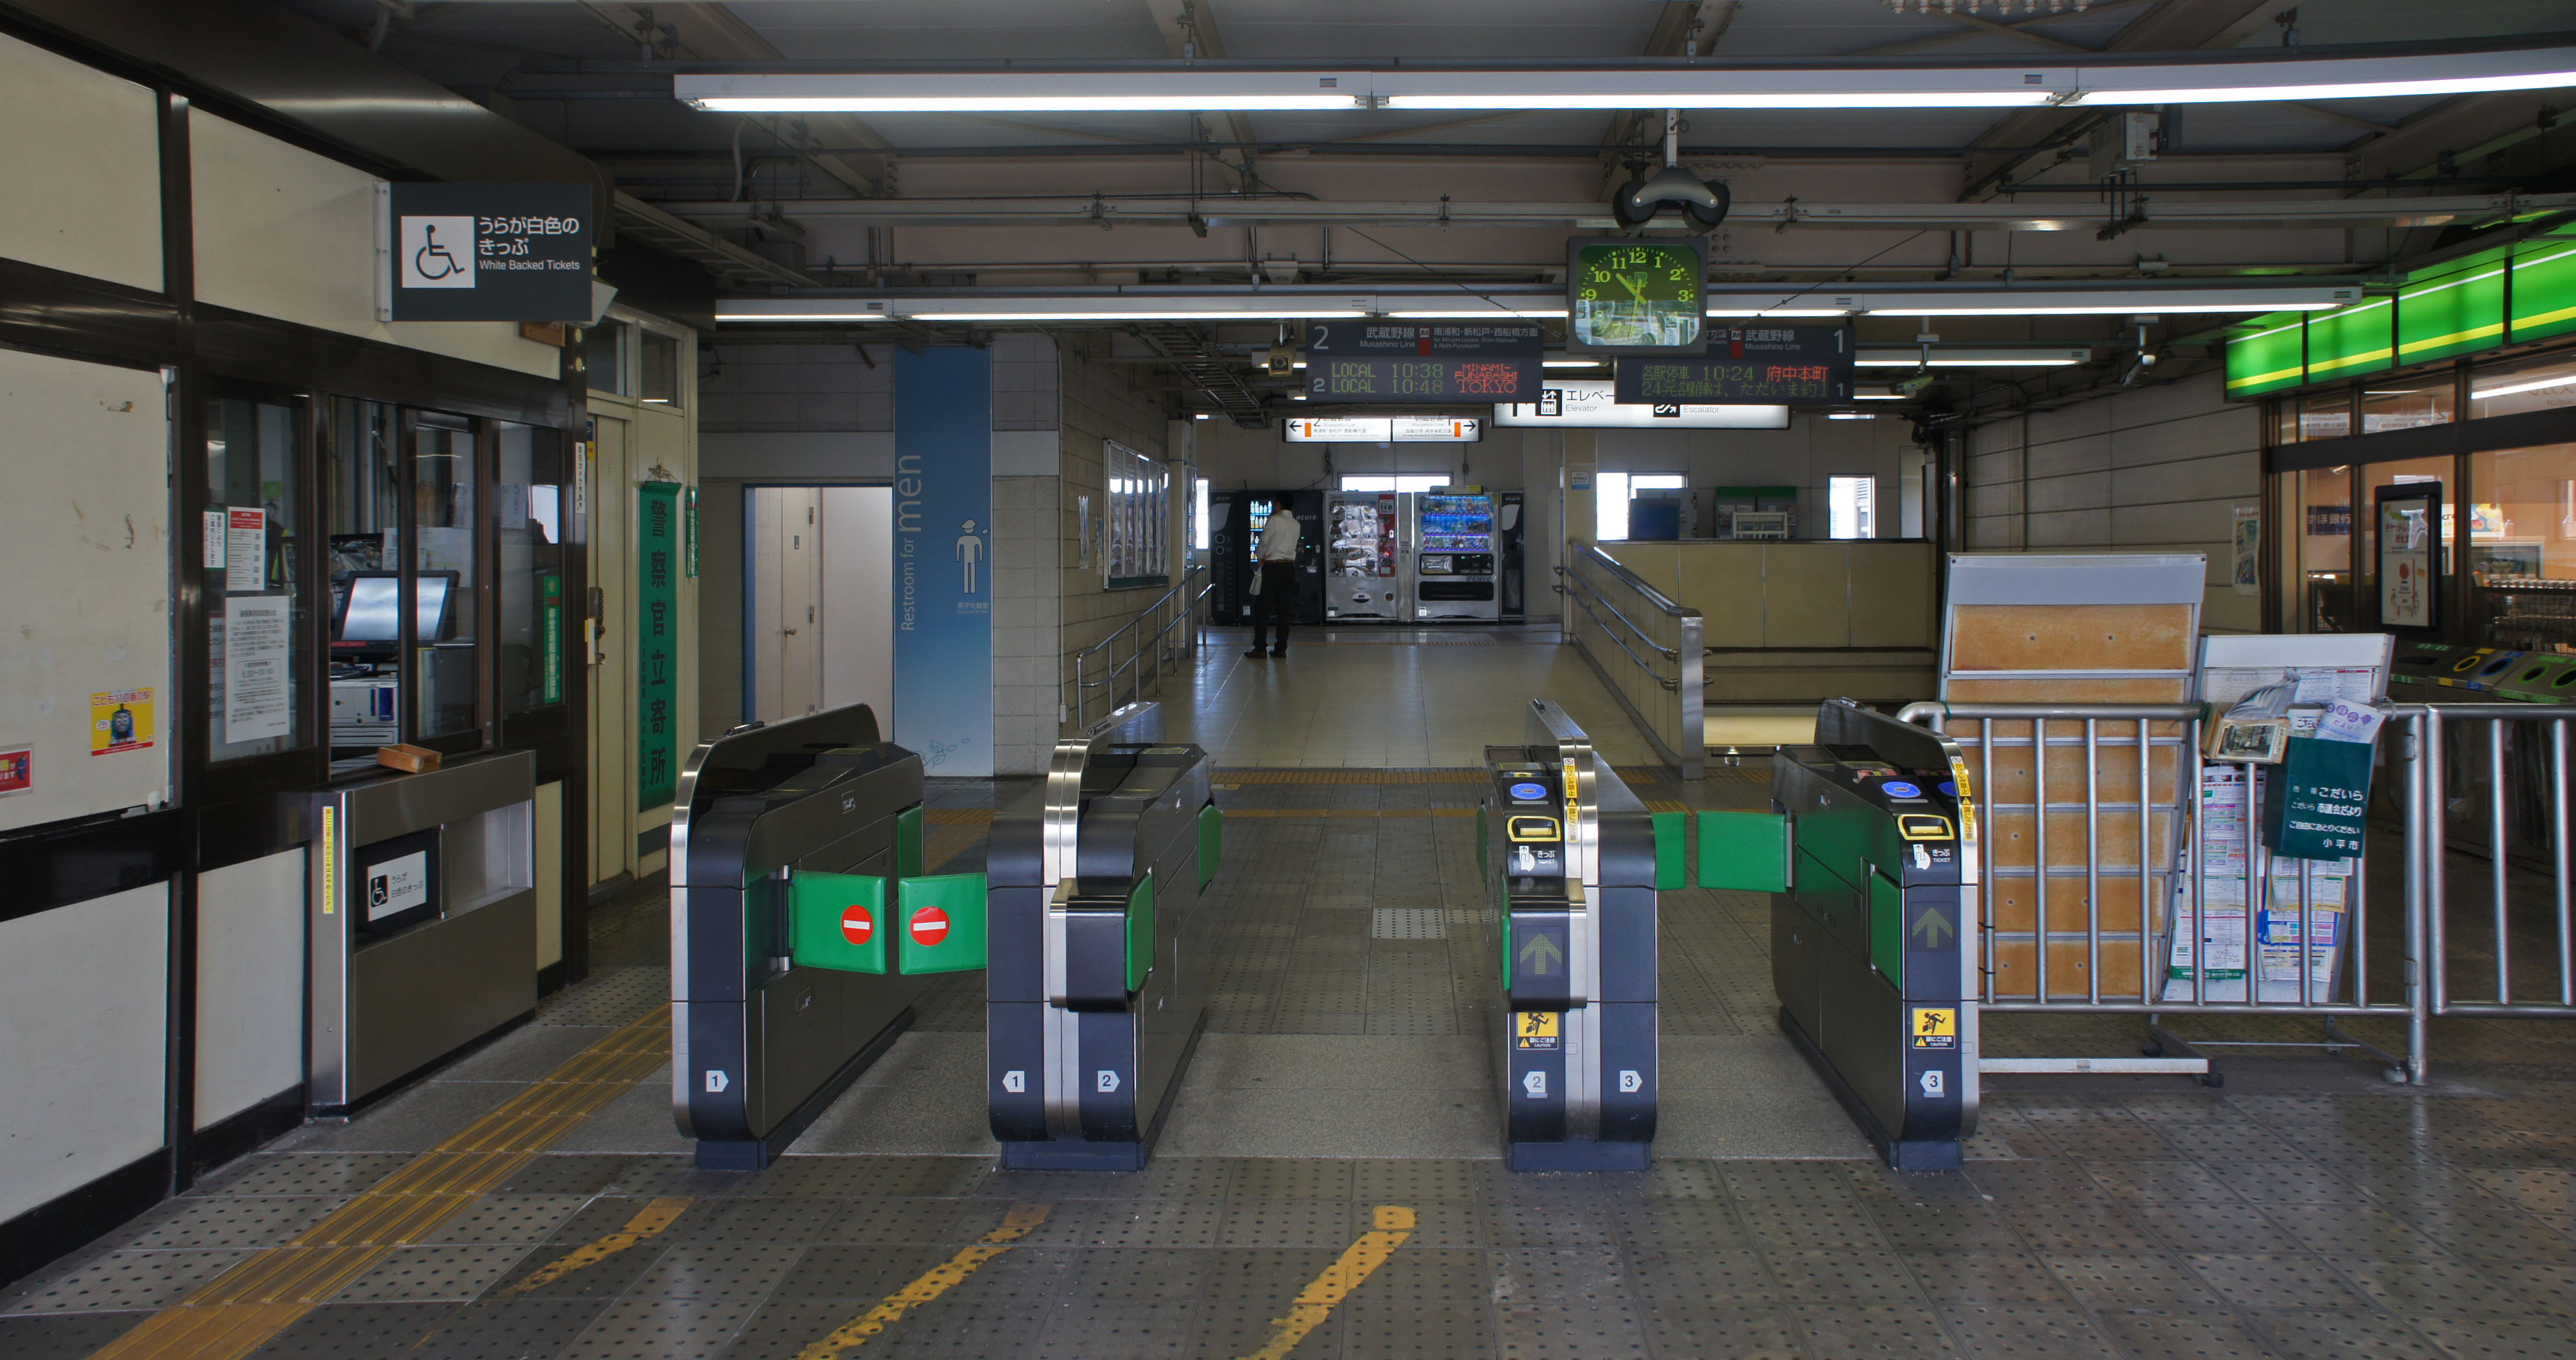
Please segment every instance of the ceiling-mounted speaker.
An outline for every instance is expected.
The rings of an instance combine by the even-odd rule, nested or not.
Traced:
[[[1615,193],[1611,204],[1614,218],[1625,228],[1644,226],[1666,207],[1678,208],[1691,224],[1702,230],[1713,229],[1725,220],[1731,201],[1730,191],[1723,182],[1701,180],[1679,165],[1673,165],[1634,179]]]

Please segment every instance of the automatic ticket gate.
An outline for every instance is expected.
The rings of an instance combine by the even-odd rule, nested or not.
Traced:
[[[1700,882],[1703,887],[1773,893],[1773,971],[1783,1027],[1894,1169],[1956,1169],[1977,1117],[1976,826],[1969,773],[1956,741],[1837,699],[1820,708],[1816,746],[1781,746],[1774,760],[1773,811],[1701,813]]]
[[[1641,1170],[1658,1124],[1658,873],[1675,888],[1681,885],[1679,815],[1660,827],[1573,722],[1551,701],[1530,704],[1526,745],[1486,748],[1490,787],[1479,815],[1480,859],[1497,910],[1499,998],[1494,1010],[1495,1076],[1503,1092],[1505,1161],[1514,1171]]]
[[[988,980],[988,1088],[990,1123],[1005,1168],[1132,1170],[1144,1167],[1204,1021],[1211,979],[1189,946],[1202,890],[1219,868],[1223,819],[1211,801],[1209,760],[1200,746],[1159,742],[1159,707],[1141,703],[1120,709],[1085,736],[1058,743],[1043,790],[996,820],[989,848],[991,964]]]
[[[871,710],[853,705],[777,724],[743,726],[695,750],[678,783],[671,844],[674,1113],[682,1133],[697,1140],[697,1164],[710,1169],[755,1170],[774,1158],[901,1033],[930,974],[984,966],[982,875],[921,876],[922,768],[918,755],[880,740]]]

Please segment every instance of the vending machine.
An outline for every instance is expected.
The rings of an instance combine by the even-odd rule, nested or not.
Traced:
[[[1214,493],[1211,498],[1212,537],[1216,574],[1216,621],[1237,626],[1250,622],[1252,609],[1251,581],[1256,572],[1259,537],[1275,508],[1286,504],[1303,521],[1290,617],[1296,624],[1307,625],[1323,622],[1323,520],[1325,493],[1318,491],[1240,491]]]
[[[1401,620],[1404,616],[1404,594],[1398,572],[1405,556],[1399,551],[1399,496],[1392,492],[1334,492],[1327,495],[1322,532],[1325,554],[1323,578],[1324,610],[1328,620],[1371,619]]]
[[[1415,620],[1499,618],[1499,565],[1495,497],[1490,493],[1431,491],[1398,498],[1409,503],[1407,551],[1414,578],[1410,595]]]
[[[1500,561],[1500,617],[1506,620],[1522,619],[1526,616],[1525,535],[1526,492],[1518,491],[1498,492],[1497,521]]]

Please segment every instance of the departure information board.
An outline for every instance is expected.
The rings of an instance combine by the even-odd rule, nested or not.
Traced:
[[[1616,400],[1623,405],[1766,404],[1801,406],[1837,404],[1852,400],[1855,346],[1849,326],[1754,325],[1710,328],[1706,354],[1693,356],[1620,357],[1614,367]]]
[[[1310,324],[1306,338],[1307,389],[1310,400],[1339,402],[1527,401],[1540,389],[1543,370],[1541,328],[1524,322],[1467,322],[1338,321]]]

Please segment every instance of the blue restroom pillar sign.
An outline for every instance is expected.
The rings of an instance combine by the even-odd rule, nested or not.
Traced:
[[[990,372],[989,353],[964,347],[940,347],[918,352],[898,351],[895,380],[895,696],[892,738],[921,754],[927,773],[950,777],[989,776],[993,770],[993,699]]]

